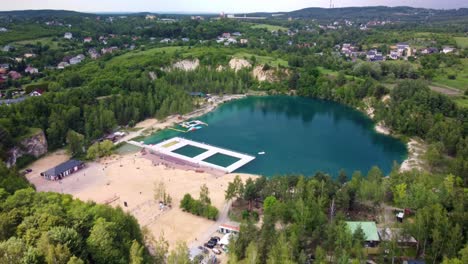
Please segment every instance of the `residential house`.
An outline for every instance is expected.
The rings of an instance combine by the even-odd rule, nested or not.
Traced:
[[[383,59],[382,53],[377,51],[378,50],[372,49],[374,50],[369,50],[366,55],[366,58],[370,61],[382,61]]]
[[[99,52],[94,48],[92,48],[88,50],[88,53],[92,59],[98,59],[100,56]]]
[[[101,49],[101,53],[102,55],[106,54],[110,54],[118,50],[119,49],[115,46],[111,46],[113,47],[105,48]]]
[[[232,38],[228,38],[227,41],[227,43],[232,44],[237,44],[237,40],[236,39],[231,37]]]
[[[422,55],[423,54],[425,55],[428,54],[432,54],[437,53],[440,51],[437,48],[433,47],[428,47],[430,48],[425,48],[420,51]]]
[[[4,27],[0,27],[0,32],[7,32],[8,30],[8,29]]]
[[[37,56],[36,54],[32,53],[25,53],[24,56],[24,58],[33,58]]]
[[[73,65],[78,64],[82,62],[83,59],[84,61],[85,56],[83,54],[79,54],[81,55],[78,55],[74,57],[69,60],[70,65]]]
[[[57,67],[57,69],[63,69],[69,66],[70,64],[67,62],[60,62]]]
[[[441,52],[445,54],[454,52],[455,49],[452,47],[448,46],[444,46]]]
[[[400,55],[400,52],[397,50],[391,50],[389,55],[388,57],[394,60],[395,60],[399,59]]]
[[[33,91],[28,95],[32,97],[43,96],[41,95],[45,92],[44,91],[40,89],[37,89]]]
[[[188,38],[182,38],[181,40],[184,42],[188,42],[191,40]]]
[[[402,43],[397,43],[396,48],[399,57],[408,56],[412,56],[412,49],[411,49],[409,44],[404,42]]]
[[[6,63],[2,64],[0,64],[0,68],[3,68],[8,70],[10,68],[10,64]]]
[[[220,36],[223,38],[227,39],[231,37],[231,34],[229,33],[224,33]]]
[[[29,66],[25,69],[25,73],[31,74],[35,74],[39,73],[39,70],[38,69],[31,66]]]
[[[8,70],[5,68],[0,68],[0,75],[2,75],[6,74]]]
[[[3,52],[10,52],[13,48],[13,47],[9,45],[5,45],[2,49]]]
[[[375,57],[369,61],[375,62],[384,61],[384,56],[380,54],[380,55],[373,56]]]
[[[69,32],[67,32],[64,34],[64,38],[66,39],[70,39],[69,40],[73,38],[73,34]]]
[[[240,224],[235,222],[228,222],[223,224],[222,224],[218,227],[218,231],[223,234],[230,234],[228,233],[238,234],[240,231]]]
[[[81,169],[85,167],[85,165],[82,161],[74,160],[72,159],[60,164],[59,165],[44,172],[40,173],[40,175],[49,180],[59,180]]]
[[[375,247],[379,244],[380,240],[380,239],[377,227],[375,222],[371,222],[347,221],[346,223],[348,228],[353,235],[359,227],[360,228],[361,228],[364,234],[364,243],[365,241],[367,247]]]
[[[9,75],[11,79],[16,80],[20,79],[22,76],[21,74],[15,71],[11,71],[7,74]]]
[[[85,43],[89,43],[92,42],[92,37],[87,37],[83,39],[84,44]]]
[[[170,38],[165,38],[161,40],[160,43],[166,43],[166,44],[172,41],[171,40]]]
[[[248,39],[240,39],[240,44],[247,44],[248,43]]]
[[[239,32],[235,32],[230,35],[234,36],[239,37],[243,35]]]
[[[349,57],[353,55],[351,54],[357,50],[357,48],[351,44],[347,43],[342,44],[341,53],[345,55],[347,57]]]
[[[408,234],[404,233],[403,229],[399,228],[378,228],[378,233],[381,240],[382,241],[390,242],[395,240],[400,247],[416,247],[418,243],[418,242],[415,238]]]

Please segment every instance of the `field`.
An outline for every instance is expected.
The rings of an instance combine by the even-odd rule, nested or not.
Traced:
[[[454,100],[458,106],[465,108],[468,108],[468,97],[464,96],[465,97],[458,98]]]
[[[443,86],[455,88],[463,91],[468,90],[468,59],[463,59],[462,64],[462,66],[457,68],[458,69],[451,68],[445,69],[445,73],[436,75],[434,79],[433,80],[433,84],[444,87]],[[455,79],[449,79],[448,76],[452,74],[455,75]]]
[[[26,40],[37,39],[46,37],[59,36],[64,31],[61,28],[47,27],[40,25],[31,24],[25,25],[18,24],[20,25],[15,25],[11,27],[9,31],[5,33],[1,33],[0,41],[0,45],[5,45],[13,42]]]
[[[461,48],[468,48],[468,37],[454,37],[454,38],[456,41],[457,45]]]
[[[50,47],[50,49],[57,49],[60,47],[58,46],[59,42],[57,41],[53,41],[53,38],[51,37],[43,37],[45,38],[41,38],[26,40],[18,41],[12,44],[15,46],[17,45],[21,46],[32,45],[36,45],[39,41],[42,45],[46,45]]]
[[[256,29],[265,29],[269,31],[286,31],[289,30],[285,27],[275,25],[265,24],[252,24],[251,28]]]
[[[274,67],[281,66],[287,67],[288,66],[288,62],[287,61],[280,58],[277,58],[269,56],[261,56],[255,55],[252,53],[245,52],[241,51],[243,52],[238,52],[233,55],[235,57],[241,58],[245,58],[249,59],[253,56],[255,56],[257,61],[257,63],[264,64],[269,64],[269,65]]]

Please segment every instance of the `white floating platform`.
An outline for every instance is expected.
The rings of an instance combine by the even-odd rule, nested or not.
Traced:
[[[212,168],[230,173],[236,170],[255,159],[255,157],[250,155],[241,153],[218,147],[207,144],[194,141],[179,137],[175,137],[153,145],[145,145],[145,144],[133,141],[129,141],[128,143],[144,148],[146,148],[158,153],[173,157],[190,163]],[[240,159],[227,167],[223,167],[215,164],[204,161],[206,159],[218,153],[237,158]],[[174,151],[188,145],[208,150],[192,158],[173,152]]]

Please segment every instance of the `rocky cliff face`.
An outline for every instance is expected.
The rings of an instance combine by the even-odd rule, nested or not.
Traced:
[[[199,58],[194,60],[184,60],[174,63],[173,68],[185,71],[192,71],[198,68],[200,64]]]
[[[261,82],[263,81],[274,82],[278,81],[278,78],[273,69],[264,70],[264,65],[259,65],[254,68],[252,73],[255,78],[259,81]]]
[[[10,157],[7,162],[7,166],[12,166],[16,164],[16,160],[20,157],[24,155],[31,155],[37,158],[47,153],[48,149],[48,144],[44,133],[41,129],[39,132],[31,136],[24,139],[16,146],[10,150]]]
[[[232,58],[229,62],[229,67],[233,70],[237,72],[238,71],[244,68],[250,68],[252,65],[247,60],[238,58]]]
[[[289,77],[290,73],[287,69],[275,68],[273,68],[265,69],[265,65],[259,65],[253,68],[252,74],[258,81],[263,82],[263,81],[270,82],[277,82]]]

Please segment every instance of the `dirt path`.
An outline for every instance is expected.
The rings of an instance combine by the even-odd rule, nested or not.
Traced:
[[[436,92],[449,96],[458,96],[462,95],[462,92],[458,90],[453,88],[443,87],[431,85],[429,87],[432,91]]]

